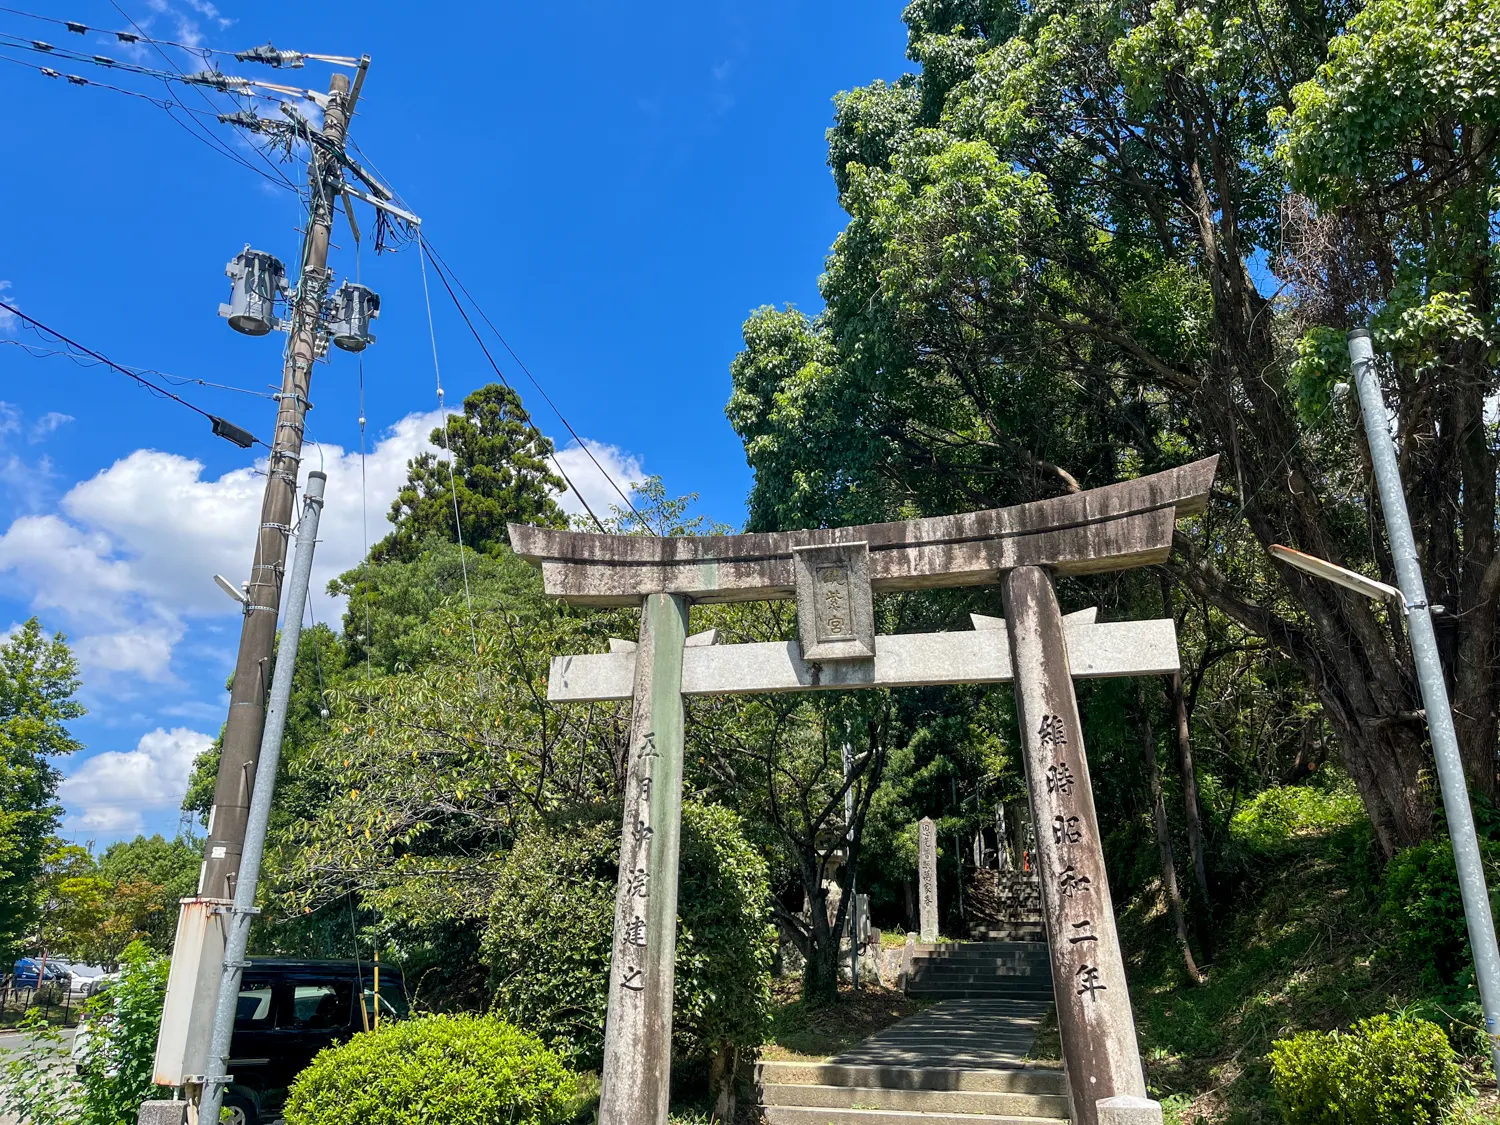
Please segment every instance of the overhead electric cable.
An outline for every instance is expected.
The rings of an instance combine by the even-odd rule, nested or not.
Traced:
[[[1,299],[0,308],[41,332],[45,333],[133,380],[157,395],[174,401],[211,421],[216,434],[227,437],[222,428],[226,424],[226,420],[207,411],[169,390],[154,383],[126,367],[83,345],[30,316]],[[228,424],[256,444],[265,446],[264,442],[238,427]],[[242,444],[235,437],[228,437],[237,444]]]
[[[72,33],[83,35],[93,32],[113,36],[120,42],[129,45],[143,42],[170,46],[205,57],[214,54],[230,55],[232,53],[195,45],[153,38],[138,32],[123,32],[94,27],[79,22],[42,15],[6,6],[0,6],[1,12],[62,26]]]
[[[419,258],[424,260],[428,258],[432,259],[434,269],[453,303],[468,327],[496,375],[507,388],[514,390],[510,382],[501,369],[481,337],[450,283],[438,258],[432,255],[424,237],[418,232],[419,254]],[[553,462],[564,481],[577,497],[587,513],[601,532],[606,530],[602,522],[590,506],[580,490],[573,483],[558,458],[554,455]],[[649,526],[619,489],[616,484],[615,487],[642,525],[649,528]],[[553,404],[553,409],[560,419],[562,416]],[[613,480],[605,473],[606,478],[613,484]],[[425,284],[425,264],[423,271]],[[568,426],[569,431],[573,432],[571,426]],[[567,426],[565,418],[563,425]],[[589,452],[585,446],[585,453]],[[601,474],[604,471],[600,467]],[[544,392],[542,397],[546,398]],[[590,452],[589,457],[593,459]],[[596,467],[599,463],[595,461]],[[483,311],[479,310],[482,316]],[[549,399],[549,405],[552,405]]]
[[[139,375],[153,375],[177,386],[193,384],[209,388],[242,393],[273,400],[277,397],[274,393],[232,386],[201,379],[174,376],[156,369],[133,367],[129,369]],[[16,346],[35,358],[47,358],[58,357],[67,358],[76,364],[88,368],[103,366],[101,363],[65,350],[39,348],[22,340],[0,340],[0,345]]]
[[[0,60],[34,70],[49,78],[56,79],[65,79],[70,85],[83,86],[100,89],[140,99],[165,110],[179,109],[204,116],[218,116],[207,110],[197,110],[174,101],[155,97],[151,95],[87,78],[79,75],[62,72],[52,68],[4,55],[0,55]]]
[[[285,174],[278,165],[271,161],[260,148],[252,145],[252,149],[261,160],[288,189],[301,192],[299,188]],[[237,162],[249,167],[248,163],[206,131],[199,136],[207,141],[210,145]],[[110,4],[138,33],[144,36],[144,30],[125,11],[116,0],[110,0]],[[185,77],[181,70],[159,44],[150,43],[153,48],[179,76]],[[218,109],[200,87],[194,87],[204,102],[212,109]],[[179,126],[188,129],[188,125],[178,121]],[[168,111],[173,120],[178,120]]]
[[[458,546],[471,634],[471,639],[477,664],[479,654],[462,532],[461,520],[452,453],[447,432],[447,416],[440,418],[439,431],[442,435],[449,473],[455,520],[455,530]],[[436,393],[439,410],[444,411],[444,398],[430,298],[424,264],[421,271],[436,381]],[[423,256],[419,253],[419,263],[425,262]]]

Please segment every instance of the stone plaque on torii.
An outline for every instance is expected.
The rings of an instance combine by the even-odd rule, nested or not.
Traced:
[[[1051,576],[1117,571],[1166,561],[1177,518],[1204,510],[1217,457],[1132,481],[1009,508],[857,527],[711,537],[616,536],[510,525],[510,540],[517,554],[541,568],[547,593],[584,606],[643,606],[638,641],[612,642],[610,653],[553,658],[547,698],[555,702],[633,700],[602,1079],[599,1125],[666,1125],[668,1108],[684,732],[682,696],[1015,681],[1057,1006],[1076,1123],[1096,1125],[1100,1099],[1144,1099],[1146,1091],[1103,858],[1073,679],[1171,673],[1180,667],[1173,620],[1099,623],[1093,611],[1061,615]],[[872,593],[996,584],[1002,588],[1005,619],[973,615],[973,632],[876,636]],[[687,635],[689,604],[791,599],[798,601],[798,641],[716,646],[713,633]]]

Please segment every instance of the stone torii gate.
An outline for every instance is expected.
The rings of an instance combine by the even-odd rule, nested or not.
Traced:
[[[1062,616],[1051,576],[1115,571],[1166,561],[1176,520],[1204,509],[1218,459],[1212,458],[1132,481],[1019,506],[927,519],[832,529],[716,537],[614,536],[510,525],[515,552],[541,568],[547,593],[584,606],[643,606],[638,641],[612,641],[610,653],[553,658],[547,695],[552,702],[633,700],[599,1117],[600,1125],[665,1125],[668,1106],[684,741],[683,696],[1015,681],[1042,886],[1057,1010],[1076,1123],[1096,1125],[1106,1098],[1160,1119],[1146,1092],[1102,851],[1073,679],[1169,673],[1180,668],[1173,620],[1098,623],[1093,610]],[[1006,618],[974,617],[974,632],[875,636],[873,592],[1000,584]],[[788,599],[798,601],[798,641],[718,646],[712,633],[687,635],[689,604]]]

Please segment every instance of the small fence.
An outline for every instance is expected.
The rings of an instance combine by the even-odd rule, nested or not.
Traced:
[[[5,974],[0,980],[0,1026],[14,1026],[34,1007],[40,1009],[47,1022],[66,1027],[77,1026],[81,1009],[87,999],[86,992],[73,990],[67,981],[44,981],[39,988],[29,984],[17,985],[13,974]]]

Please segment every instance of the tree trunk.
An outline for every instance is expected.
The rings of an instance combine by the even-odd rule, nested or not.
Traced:
[[[822,940],[817,940],[817,934],[810,943],[804,967],[803,998],[808,1007],[819,1007],[837,1003],[838,985],[838,943],[827,939],[827,926]]]
[[[1152,809],[1152,815],[1159,854],[1164,892],[1187,974],[1194,984],[1202,984],[1204,978],[1196,963],[1189,943],[1182,901],[1176,875],[1170,832],[1160,778],[1155,737],[1152,728],[1144,686],[1138,689],[1143,759],[1146,766]]]
[[[1198,895],[1203,925],[1199,933],[1207,955],[1212,956],[1211,940],[1213,911],[1206,871],[1206,860],[1198,785],[1193,757],[1190,722],[1181,672],[1172,675],[1170,693],[1175,729],[1178,765],[1183,787],[1186,832]]]
[[[736,1106],[735,1087],[737,1052],[733,1046],[727,1043],[719,1043],[710,1061],[709,1074],[710,1091],[715,1100],[714,1117],[717,1121],[729,1123],[734,1121]]]

